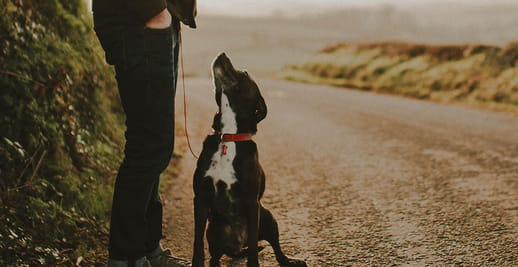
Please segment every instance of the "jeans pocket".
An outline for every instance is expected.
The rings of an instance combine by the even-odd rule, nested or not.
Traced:
[[[144,28],[144,37],[146,41],[146,46],[148,55],[151,62],[160,62],[164,63],[166,62],[171,63],[173,59],[173,26],[169,26],[171,27],[160,29]]]

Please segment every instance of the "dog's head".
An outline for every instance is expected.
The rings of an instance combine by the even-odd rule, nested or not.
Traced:
[[[215,115],[213,127],[216,132],[235,133],[255,133],[257,130],[257,124],[267,116],[267,107],[256,83],[249,75],[246,71],[239,71],[234,68],[229,58],[222,52],[214,61],[212,65],[212,71],[215,89],[216,93],[215,96],[219,109],[219,113]]]

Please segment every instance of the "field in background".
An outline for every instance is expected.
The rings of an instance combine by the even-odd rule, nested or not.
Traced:
[[[516,45],[507,45],[518,40],[518,16],[518,4],[469,5],[452,3],[448,5],[433,5],[356,7],[318,14],[294,17],[289,17],[282,13],[269,17],[249,18],[199,16],[197,30],[183,29],[185,73],[191,76],[208,76],[212,60],[220,52],[226,52],[238,68],[246,69],[254,76],[264,76],[357,87],[406,95],[419,98],[443,101],[460,101],[486,105],[490,103],[504,109],[516,109],[518,99],[515,79],[517,72],[513,61]],[[331,52],[317,53],[326,47],[344,43],[367,43],[371,45],[346,45]],[[453,58],[443,57],[444,53],[455,53]],[[416,43],[425,45],[411,45]]]
[[[517,112],[518,108],[518,43],[514,43],[502,48],[494,46],[472,45],[448,45],[438,46],[391,42],[385,43],[359,44],[340,44],[326,48],[305,64],[288,67],[283,73],[285,78],[293,80],[332,85],[397,94],[422,99],[427,99],[444,102],[461,102]]]
[[[331,12],[289,18],[280,13],[273,17],[251,18],[212,17],[202,13],[198,20],[198,29],[190,30],[184,27],[184,55],[186,72],[191,75],[205,76],[209,74],[209,67],[216,54],[223,51],[227,52],[235,64],[242,68],[246,68],[254,75],[274,75],[286,65],[302,64],[308,61],[316,52],[329,45],[344,42],[377,42],[391,40],[410,42],[440,44],[485,44],[503,46],[518,39],[518,16],[518,4],[496,5],[481,5],[450,4],[448,5],[421,5],[401,7],[386,5],[369,8],[360,7],[338,10]],[[317,13],[319,10],[308,10],[308,13]]]

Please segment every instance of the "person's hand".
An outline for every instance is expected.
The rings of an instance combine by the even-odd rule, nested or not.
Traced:
[[[145,25],[147,28],[156,29],[163,29],[167,28],[171,25],[172,21],[172,17],[170,13],[167,9],[165,9],[162,11],[154,17],[147,21]]]

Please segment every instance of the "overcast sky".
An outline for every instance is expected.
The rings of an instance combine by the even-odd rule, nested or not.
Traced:
[[[517,3],[518,0],[197,0],[198,6],[199,14],[206,15],[216,14],[221,15],[246,16],[264,16],[270,15],[274,12],[281,12],[286,15],[295,15],[308,13],[321,12],[341,7],[354,6],[360,6],[386,4],[390,4],[404,6],[416,5],[430,3],[445,3],[450,5],[459,3],[478,4]],[[90,5],[91,0],[84,0]]]
[[[269,15],[273,12],[281,12],[286,15],[293,15],[317,12],[321,12],[341,7],[374,5],[385,4],[390,4],[404,6],[417,5],[431,3],[445,3],[450,5],[459,3],[478,4],[518,3],[518,0],[198,0],[199,14],[213,14],[243,16],[256,16]]]

